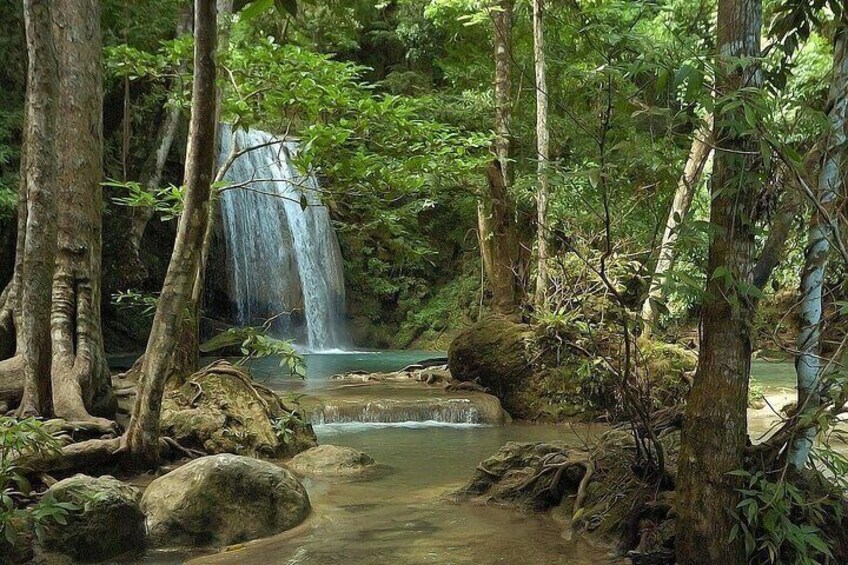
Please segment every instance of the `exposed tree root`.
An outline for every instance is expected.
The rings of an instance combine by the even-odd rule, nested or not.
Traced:
[[[0,402],[5,403],[8,408],[16,406],[20,403],[23,393],[23,358],[20,356],[16,356],[0,361]]]
[[[131,460],[126,442],[126,435],[107,439],[94,439],[72,443],[64,446],[58,452],[42,456],[21,458],[18,463],[20,467],[35,475],[44,475],[50,473],[68,474],[80,470],[90,471],[105,467],[113,466],[130,467]],[[184,447],[172,438],[163,437],[158,440],[163,453],[171,460],[186,458],[193,459],[207,454],[201,451]]]

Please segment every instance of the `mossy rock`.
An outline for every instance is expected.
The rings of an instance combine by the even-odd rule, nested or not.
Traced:
[[[68,555],[74,559],[89,562],[106,560],[128,553],[142,551],[145,545],[144,516],[139,505],[141,494],[138,489],[110,476],[96,477],[78,474],[57,483],[48,489],[39,505],[48,505],[55,502],[76,504],[80,510],[68,512],[63,522],[50,521],[39,544],[46,550]]]
[[[311,510],[309,498],[305,489],[289,471],[269,462],[230,454],[223,454],[196,459],[153,481],[148,487],[141,501],[141,506],[145,513],[148,536],[152,544],[159,547],[206,547],[215,548],[268,536],[287,530],[303,522]]]
[[[519,386],[521,382],[533,374],[533,357],[531,351],[533,334],[529,326],[516,323],[500,316],[491,316],[484,318],[458,334],[451,344],[448,353],[448,362],[451,373],[455,379],[462,381],[473,381],[487,388],[501,399],[507,411],[512,412],[516,408],[512,394]]]
[[[286,407],[276,393],[252,381],[247,373],[224,361],[219,361],[189,377],[182,385],[166,392],[163,402],[161,421],[162,433],[187,446],[194,447],[212,454],[225,453],[269,457],[289,457],[317,445],[317,440],[310,424],[306,423],[297,413]]]

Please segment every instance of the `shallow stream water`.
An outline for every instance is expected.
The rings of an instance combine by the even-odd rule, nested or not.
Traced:
[[[566,539],[565,528],[547,515],[526,515],[510,509],[454,502],[450,495],[470,479],[478,463],[509,441],[550,441],[584,442],[605,430],[603,426],[535,425],[517,423],[495,426],[429,421],[407,422],[348,422],[315,426],[320,443],[348,446],[364,451],[386,468],[386,473],[367,481],[347,482],[304,481],[313,505],[312,516],[302,525],[278,536],[237,546],[225,552],[196,558],[196,563],[283,564],[493,564],[498,563],[530,565],[558,563],[579,565],[622,562],[612,557],[606,549],[590,546],[583,538]],[[277,390],[323,396],[344,394],[328,376],[345,371],[393,371],[426,358],[439,357],[439,353],[402,351],[319,354],[306,355],[308,380],[292,379],[273,359],[258,360],[251,369],[256,379]],[[754,378],[774,404],[792,396],[794,383],[791,364],[754,362]],[[750,412],[752,432],[765,431],[776,418],[769,408]],[[181,562],[177,555],[149,555],[151,562]]]

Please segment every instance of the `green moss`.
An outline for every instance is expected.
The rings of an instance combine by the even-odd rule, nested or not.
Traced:
[[[390,343],[395,347],[413,347],[424,349],[445,350],[456,334],[473,322],[468,316],[474,309],[479,292],[479,280],[473,275],[462,275],[448,283],[423,302],[420,308],[410,313]]]

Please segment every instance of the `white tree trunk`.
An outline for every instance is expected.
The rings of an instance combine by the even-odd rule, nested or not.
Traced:
[[[548,283],[547,264],[548,252],[547,247],[548,237],[547,212],[549,193],[549,179],[548,175],[549,149],[548,102],[544,43],[544,0],[533,0],[533,17],[534,49],[536,88],[536,125],[537,147],[537,246],[537,263],[535,303],[537,309],[542,309],[547,301],[547,289]]]
[[[673,265],[675,244],[678,237],[680,228],[689,210],[698,184],[712,153],[713,116],[708,114],[703,124],[695,133],[683,173],[680,177],[664,230],[657,263],[650,281],[649,292],[643,304],[641,313],[644,324],[644,335],[648,335],[658,318],[657,302],[662,300],[663,286],[667,274]]]
[[[822,366],[821,357],[822,293],[830,248],[831,226],[818,209],[814,208],[805,254],[805,263],[801,280],[801,301],[800,327],[797,339],[797,354],[795,362],[797,381],[799,414],[809,413],[815,410],[819,402]],[[848,119],[848,57],[846,51],[848,40],[848,15],[843,14],[834,38],[834,60],[828,100],[829,139],[820,170],[817,188],[819,203],[831,218],[836,219],[837,196],[843,186],[842,169],[848,138],[846,134],[846,123]],[[816,428],[812,427],[794,442],[790,455],[790,462],[800,470],[806,465],[815,438]]]

